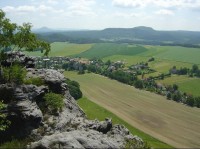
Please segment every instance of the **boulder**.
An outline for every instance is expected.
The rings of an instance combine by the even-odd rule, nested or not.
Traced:
[[[41,148],[45,149],[52,148],[95,148],[114,148],[114,149],[123,147],[124,138],[122,137],[118,137],[117,139],[114,137],[109,137],[97,131],[93,130],[83,131],[85,130],[73,130],[75,131],[65,132],[59,133],[48,136],[43,137],[40,141],[34,142],[29,145],[28,148]]]
[[[81,128],[82,127],[91,129],[104,133],[102,134],[106,134],[109,130],[110,131],[112,127],[112,120],[108,118],[106,118],[105,121],[101,121],[101,122],[97,120],[95,120],[91,121],[93,120],[85,122],[85,124],[82,124]]]
[[[65,83],[65,79],[64,75],[57,71],[52,69],[27,69],[28,71],[27,77],[29,78],[34,77],[38,77],[44,80],[45,84],[47,84],[49,88],[49,90],[55,93],[61,94],[65,95],[68,90],[67,84]]]
[[[11,93],[10,91],[10,97],[14,97],[7,103],[7,107],[3,114],[7,114],[7,118],[11,123],[11,124],[8,130],[0,133],[0,138],[3,139],[12,139],[10,138],[14,136],[14,137],[19,138],[24,137],[30,135],[31,131],[36,128],[38,128],[42,121],[43,117],[43,115],[40,109],[37,104],[35,99],[41,97],[46,91],[47,93],[47,87],[43,86],[38,87],[34,85],[22,85],[18,86],[7,84],[3,84],[1,85],[0,86],[0,91],[6,88],[12,91]],[[5,136],[7,137],[2,137]]]

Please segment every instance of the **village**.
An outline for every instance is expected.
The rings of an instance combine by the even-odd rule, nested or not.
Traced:
[[[139,89],[143,89],[148,91],[153,92],[166,97],[169,100],[173,100],[187,105],[192,106],[200,107],[200,97],[193,97],[193,95],[181,92],[178,88],[178,85],[175,84],[166,86],[160,83],[157,83],[156,80],[163,79],[166,77],[170,77],[172,73],[173,75],[179,71],[174,68],[173,68],[166,74],[160,74],[157,76],[151,77],[145,77],[145,74],[150,74],[156,72],[148,66],[148,62],[153,59],[151,59],[147,62],[143,62],[131,65],[132,66],[126,67],[125,62],[121,61],[112,62],[109,60],[105,62],[104,62],[100,59],[94,58],[89,60],[78,57],[79,58],[64,57],[60,56],[58,57],[35,57],[36,64],[36,68],[42,68],[55,69],[61,71],[59,72],[70,71],[77,71],[78,74],[90,73],[90,72],[105,76],[111,79],[114,79],[118,81],[135,87]]]

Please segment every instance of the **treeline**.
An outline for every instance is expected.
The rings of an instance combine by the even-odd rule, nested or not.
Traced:
[[[200,48],[200,45],[193,44],[181,43],[162,43],[159,45],[164,46],[178,46],[192,48]]]
[[[189,68],[184,67],[184,68],[177,69],[176,66],[172,66],[174,67],[169,70],[171,72],[169,73],[180,75],[189,75],[191,77],[200,77],[200,70],[198,66],[199,65],[194,64],[191,69]]]
[[[79,75],[80,74],[84,74],[86,70],[89,74],[91,72],[105,76],[111,79],[117,80],[118,81],[135,87],[136,88],[143,89],[164,96],[169,100],[173,100],[177,102],[183,103],[190,106],[195,106],[199,108],[200,108],[200,97],[195,97],[189,94],[181,92],[178,88],[178,85],[174,84],[173,86],[169,85],[170,86],[166,86],[159,84],[158,84],[154,81],[158,78],[151,77],[146,79],[139,79],[135,73],[132,73],[123,69],[120,65],[117,67],[115,67],[115,70],[110,69],[113,64],[112,62],[108,61],[105,64],[102,60],[98,59],[93,59],[91,64],[85,65],[84,63],[84,67],[70,67],[68,66],[73,66],[73,64],[68,65],[64,64],[63,67],[66,70],[78,70]],[[166,76],[170,75],[171,74],[161,74],[161,76],[157,76],[160,78],[158,79],[162,79]]]

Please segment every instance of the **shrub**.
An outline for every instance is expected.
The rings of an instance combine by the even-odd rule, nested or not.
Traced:
[[[21,66],[17,64],[15,64],[11,66],[6,68],[3,68],[3,79],[7,82],[11,83],[22,84],[25,78],[27,71],[26,73],[26,69]]]
[[[151,149],[151,146],[146,142],[141,143],[140,141],[136,140],[132,139],[134,140],[126,140],[125,149],[139,148],[142,149]]]
[[[45,101],[45,102],[50,109],[52,111],[57,110],[55,111],[61,110],[64,105],[63,97],[64,98],[62,95],[53,93],[47,93],[47,95],[46,93],[44,97]]]
[[[24,139],[21,140],[15,139],[11,141],[6,142],[0,145],[0,148],[3,149],[15,149],[13,148],[18,149],[25,149],[27,145],[31,142],[32,142],[32,140],[28,138]]]
[[[196,107],[200,108],[200,97],[196,97],[195,99],[195,103]]]
[[[40,78],[29,78],[31,79],[24,80],[24,84],[28,84],[26,85],[32,84],[38,86],[44,85],[45,84],[43,80]]]
[[[0,113],[0,131],[5,131],[9,126],[10,125],[10,121],[9,121],[6,119],[6,115],[1,112]],[[5,108],[5,104],[3,104],[0,100],[0,110],[1,110]]]
[[[135,81],[134,85],[136,88],[143,89],[143,84],[142,80],[138,80],[136,81]]]
[[[192,107],[194,106],[195,100],[193,96],[189,96],[186,101],[186,104]]]
[[[82,96],[82,92],[81,92],[79,83],[75,81],[72,81],[68,79],[66,81],[67,85],[68,83],[69,91],[71,96],[75,98],[73,99],[77,99],[76,100],[81,98]]]

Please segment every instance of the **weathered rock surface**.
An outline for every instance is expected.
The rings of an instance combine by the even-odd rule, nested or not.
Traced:
[[[65,79],[64,75],[57,71],[52,69],[30,69],[32,68],[28,69],[27,68],[28,72],[27,77],[31,78],[32,77],[38,77],[42,78],[49,87],[49,89],[53,92],[60,94],[63,94],[64,95],[67,90],[68,90],[67,85],[68,84],[64,83]]]
[[[23,52],[17,51],[9,51],[11,52],[6,52],[7,58],[6,60],[2,62],[2,65],[5,66],[10,66],[11,64],[12,63],[16,61],[23,65],[27,68],[34,68],[35,66],[35,61],[33,57],[26,56]]]
[[[28,147],[31,148],[119,148],[123,146],[124,138],[119,136],[118,138],[114,137],[107,137],[107,135],[103,135],[102,133],[94,131],[95,130],[82,131],[84,130],[75,130],[73,131],[60,133],[51,135],[52,136],[46,136],[41,140],[37,142],[33,143]]]
[[[4,94],[3,98],[11,96],[13,98],[9,100],[7,100],[8,104],[6,110],[4,110],[4,112],[7,116],[8,120],[12,123],[11,124],[8,130],[4,132],[0,133],[0,136],[2,139],[6,137],[2,137],[5,136],[8,138],[13,136],[18,137],[22,137],[30,134],[33,129],[38,128],[42,121],[43,117],[43,115],[35,100],[35,99],[40,97],[44,95],[48,90],[48,88],[44,86],[36,87],[38,86],[32,85],[23,85],[17,86],[10,84],[3,84],[1,85],[0,86],[0,92]],[[5,92],[6,89],[10,90],[8,91],[10,92]]]

